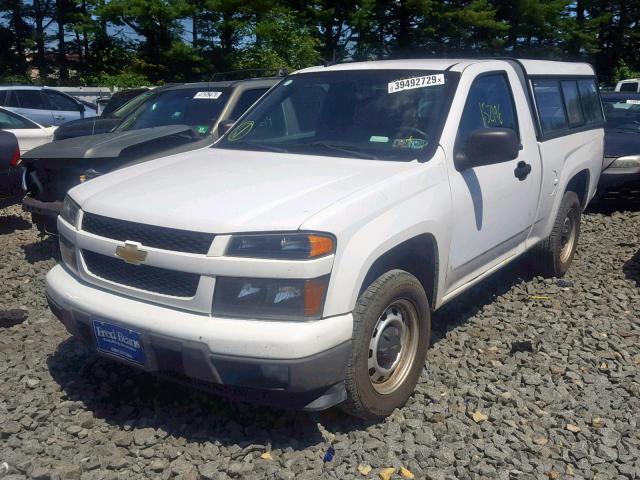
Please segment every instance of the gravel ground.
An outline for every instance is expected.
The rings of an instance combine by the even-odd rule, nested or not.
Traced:
[[[45,308],[43,276],[54,263],[57,246],[53,239],[41,240],[17,206],[0,209],[0,476],[3,480],[28,478],[47,479],[179,478],[186,479],[263,479],[374,478],[412,476],[419,479],[480,478],[552,479],[569,478],[640,478],[640,208],[586,213],[577,257],[565,280],[536,279],[527,273],[526,261],[520,261],[471,290],[436,314],[433,344],[421,382],[407,406],[380,424],[364,424],[333,409],[317,414],[287,412],[228,401],[160,380],[85,353]],[[323,459],[330,446],[336,451],[330,462]]]

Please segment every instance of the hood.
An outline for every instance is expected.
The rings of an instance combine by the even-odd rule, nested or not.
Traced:
[[[245,231],[262,231],[295,230],[308,218],[325,208],[372,184],[388,179],[392,176],[417,167],[417,162],[395,162],[248,151],[227,150],[214,148],[206,148],[148,162],[107,174],[75,188],[69,193],[85,211],[102,215],[136,222],[218,234]]]
[[[167,147],[166,142],[157,142],[160,138],[175,137],[176,143],[201,139],[187,125],[173,125],[168,126],[148,128],[123,132],[111,132],[98,135],[70,138],[46,144],[31,150],[23,157],[24,160],[35,159],[76,159],[99,158],[115,158],[120,156],[128,149],[135,147],[141,147],[148,143],[152,149],[160,145]]]
[[[605,130],[604,147],[604,157],[617,157],[640,154],[640,133]]]
[[[88,135],[107,133],[120,124],[121,119],[113,117],[92,117],[87,119],[80,119],[67,122],[60,126],[56,132],[55,137],[56,140],[60,140]]]

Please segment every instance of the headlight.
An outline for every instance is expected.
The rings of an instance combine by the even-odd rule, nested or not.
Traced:
[[[70,268],[75,271],[77,271],[76,251],[73,243],[63,235],[61,233],[59,236],[59,243],[61,254],[61,258],[64,264],[65,264]]]
[[[307,280],[303,279],[257,279],[226,277],[217,277],[212,311],[213,315],[249,318],[293,320],[308,320],[321,318],[329,276],[319,278]]]
[[[285,234],[262,234],[234,235],[229,244],[226,255],[240,257],[283,259],[295,260],[316,258],[334,253],[335,249],[335,241],[333,237],[327,234],[307,233],[287,233]]]
[[[79,214],[81,210],[78,204],[74,201],[67,195],[64,200],[63,207],[61,211],[60,216],[67,222],[77,228]]]
[[[610,166],[609,168],[635,168],[640,167],[640,155],[633,155],[629,156],[625,156],[617,158]]]

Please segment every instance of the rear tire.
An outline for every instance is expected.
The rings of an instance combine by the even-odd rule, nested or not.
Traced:
[[[581,213],[582,208],[576,192],[568,191],[564,195],[550,235],[547,239],[540,243],[533,252],[532,263],[535,271],[546,277],[562,277],[567,271],[575,253],[579,238]]]
[[[392,413],[394,409],[402,407],[413,392],[423,367],[430,339],[430,312],[428,299],[420,282],[416,277],[402,270],[391,270],[378,278],[365,290],[358,300],[354,313],[353,346],[347,370],[346,384],[347,400],[340,406],[346,412],[367,420],[380,420]]]

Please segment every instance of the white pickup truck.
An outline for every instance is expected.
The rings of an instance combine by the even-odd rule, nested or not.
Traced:
[[[366,62],[309,68],[288,76],[251,108],[214,147],[183,153],[113,172],[70,190],[58,222],[62,262],[48,273],[45,286],[50,306],[69,331],[104,356],[234,397],[307,410],[320,410],[336,404],[361,417],[379,419],[406,403],[423,369],[430,338],[431,312],[528,250],[537,249],[531,260],[542,275],[563,276],[570,264],[578,242],[581,213],[594,194],[603,160],[603,113],[594,71],[588,64],[541,61],[444,59]]]

